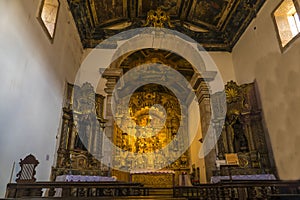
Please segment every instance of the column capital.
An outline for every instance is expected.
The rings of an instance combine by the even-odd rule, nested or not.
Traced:
[[[102,77],[108,80],[108,79],[113,78],[118,78],[122,76],[123,72],[123,70],[119,68],[108,68],[102,73]]]

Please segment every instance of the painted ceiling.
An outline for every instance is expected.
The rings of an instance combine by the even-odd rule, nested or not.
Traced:
[[[173,29],[189,36],[203,46],[206,50],[223,51],[231,51],[234,46],[251,21],[255,17],[265,0],[67,0],[77,26],[81,39],[84,48],[92,48],[111,36],[126,30],[142,27],[155,26]]]

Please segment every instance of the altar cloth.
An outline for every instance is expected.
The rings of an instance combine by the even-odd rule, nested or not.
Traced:
[[[56,182],[95,182],[112,181],[116,181],[116,179],[115,177],[97,176],[93,176],[75,175],[61,175],[56,177]]]
[[[276,177],[272,174],[256,174],[254,175],[233,175],[231,176],[231,180],[276,180]],[[230,177],[228,176],[215,176],[211,177],[211,183],[217,183],[221,181],[228,180],[226,181],[230,180]]]
[[[75,175],[59,175],[61,176],[57,176],[55,180],[57,182],[99,182],[112,181],[116,181],[116,179],[115,177],[97,176],[93,176]],[[55,193],[54,197],[61,197],[62,195],[62,188],[55,188]]]
[[[132,170],[131,169],[130,174],[144,174],[142,173],[147,174],[174,174],[176,173],[172,170],[156,170],[158,171],[152,170]]]

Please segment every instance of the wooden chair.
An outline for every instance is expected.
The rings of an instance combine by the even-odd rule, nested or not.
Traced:
[[[21,169],[17,175],[16,183],[28,183],[35,182],[36,180],[36,178],[34,177],[36,173],[35,169],[39,163],[39,162],[34,156],[30,154],[31,155],[26,156],[24,160],[20,159],[20,162],[19,162]]]

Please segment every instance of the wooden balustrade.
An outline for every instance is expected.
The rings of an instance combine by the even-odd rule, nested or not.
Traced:
[[[197,186],[183,186],[171,188],[165,188],[169,190],[160,193],[165,193],[172,196],[168,191],[173,192],[173,196],[175,198],[204,200],[209,199],[213,200],[256,199],[266,200],[271,199],[300,199],[300,181],[271,181],[243,181],[221,182],[217,184],[204,184]],[[70,197],[75,198],[107,197],[108,200],[111,197],[123,197],[125,198],[129,196],[153,196],[158,192],[153,188],[145,188],[142,184],[138,183],[114,182],[36,182],[34,183],[11,183],[7,185],[6,198],[43,197],[51,198],[56,196],[60,196],[64,198]]]
[[[183,197],[189,199],[205,200],[210,199],[235,200],[234,199],[240,200],[253,199],[279,199],[282,197],[289,197],[286,199],[300,199],[300,181],[271,181],[243,181],[223,182],[216,184],[204,184],[199,186],[187,187],[183,186],[179,187],[174,187],[173,194],[174,197]]]
[[[6,193],[6,198],[34,197],[51,197],[55,196],[68,197],[88,197],[111,196],[145,196],[146,192],[142,184],[138,183],[112,182],[37,182],[33,183],[8,183]]]

